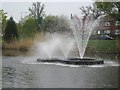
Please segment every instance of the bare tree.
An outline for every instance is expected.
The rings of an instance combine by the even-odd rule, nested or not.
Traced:
[[[38,23],[38,29],[40,29],[42,25],[42,20],[45,14],[44,9],[44,4],[41,4],[41,2],[37,2],[32,4],[32,8],[29,8],[30,13],[31,11],[30,15],[36,19],[37,19]]]
[[[104,14],[100,9],[96,8],[96,5],[94,3],[93,6],[84,6],[80,7],[80,9],[83,15],[84,13],[84,16],[92,16],[93,19],[97,19],[100,15]]]
[[[39,3],[41,2],[37,2],[32,4],[32,8],[29,8],[30,13],[31,11],[30,16],[31,14],[34,18],[39,19],[39,18],[44,16],[45,15],[44,12],[44,4]]]

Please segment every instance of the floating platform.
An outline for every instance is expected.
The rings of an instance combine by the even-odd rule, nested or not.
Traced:
[[[102,60],[98,60],[91,58],[82,58],[84,59],[78,58],[69,58],[65,60],[64,59],[52,58],[50,59],[37,59],[37,62],[48,63],[61,63],[65,64],[78,65],[93,65],[104,64],[104,61]]]

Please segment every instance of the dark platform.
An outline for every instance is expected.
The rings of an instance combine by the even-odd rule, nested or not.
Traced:
[[[37,59],[37,62],[41,62],[54,63],[61,63],[65,64],[78,65],[91,65],[104,64],[104,61],[102,60],[98,60],[90,58],[82,58],[84,59],[76,58],[69,58],[65,60],[63,59],[51,58],[53,59]]]

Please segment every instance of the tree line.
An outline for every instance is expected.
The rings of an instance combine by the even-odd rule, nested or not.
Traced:
[[[3,36],[3,40],[7,42],[10,42],[21,39],[22,38],[26,38],[33,37],[37,34],[35,33],[43,33],[50,32],[48,33],[59,32],[64,32],[70,30],[69,22],[67,17],[63,16],[45,15],[44,6],[45,5],[39,2],[35,2],[37,3],[33,3],[31,8],[30,6],[29,10],[28,8],[30,14],[26,16],[19,21],[19,23],[15,23],[13,16],[12,18],[11,16],[9,20],[7,20],[7,15],[3,12],[5,11],[1,10],[2,17],[3,17],[1,21],[2,21],[2,26],[3,26],[2,30]]]
[[[3,17],[0,20],[1,25],[2,23],[2,28],[3,40],[6,42],[11,42],[15,40],[20,40],[18,39],[25,38],[33,37],[37,34],[35,33],[43,33],[50,32],[48,33],[59,32],[65,32],[70,30],[70,27],[68,17],[62,16],[46,15],[44,10],[45,6],[45,5],[40,2],[37,2],[32,4],[32,7],[29,7],[29,15],[26,16],[19,21],[19,23],[15,23],[13,16],[12,18],[11,16],[9,20],[7,20],[7,14],[2,10],[0,10],[0,15]],[[80,13],[81,11],[84,16],[92,16],[93,19],[97,19],[100,15],[110,15],[117,19],[119,22],[120,20],[120,2],[95,2],[91,5],[93,6],[84,6],[80,7]]]

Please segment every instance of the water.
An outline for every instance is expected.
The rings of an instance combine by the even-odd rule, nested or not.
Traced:
[[[75,16],[71,17],[71,23],[72,21],[71,26],[72,30],[76,41],[79,52],[80,59],[81,58],[83,58],[86,48],[89,38],[92,32],[98,24],[98,21],[96,20],[91,20],[93,19],[89,20],[91,19],[87,17],[87,16],[83,18],[79,18],[78,16]]]
[[[36,55],[40,55],[41,58],[49,58],[50,59],[54,57],[60,58],[58,57],[68,58],[69,54],[73,49],[74,48],[74,44],[75,40],[69,36],[65,35],[58,34],[54,33],[55,34],[48,35],[50,36],[46,35],[47,36],[47,40],[44,40],[44,42],[39,42],[38,40],[37,44],[36,42],[33,48],[36,49],[34,53]]]
[[[54,63],[49,64],[47,63],[41,63],[36,61],[39,56],[25,55],[27,56],[20,54],[22,55],[16,56],[3,56],[2,59],[2,67],[3,75],[2,80],[3,78],[2,87],[5,88],[10,88],[14,87],[15,88],[48,88],[114,88],[118,87],[118,69],[119,65],[116,59],[114,57],[114,61],[112,58],[115,56],[110,55],[108,59],[106,58],[104,59],[105,63],[106,64],[100,65],[85,66],[83,65],[69,65],[57,63],[56,64]]]
[[[71,39],[67,40],[65,40],[61,43],[60,47],[66,59],[67,57],[68,59],[68,56],[70,52],[71,50],[72,52],[73,46],[75,41]]]

